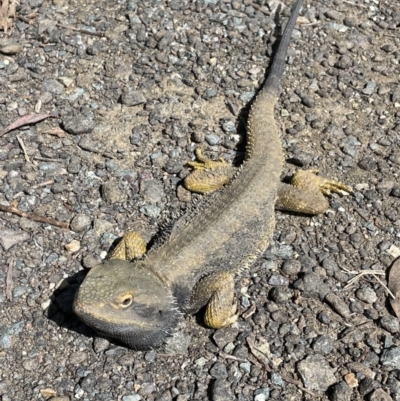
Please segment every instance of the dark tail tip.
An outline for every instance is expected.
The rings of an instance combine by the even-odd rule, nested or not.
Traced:
[[[274,57],[267,80],[266,81],[263,86],[263,90],[270,92],[276,92],[276,94],[279,94],[280,88],[280,84],[283,73],[287,51],[293,30],[300,10],[303,2],[303,0],[297,0],[292,9],[290,17],[287,23],[279,44],[278,49]]]

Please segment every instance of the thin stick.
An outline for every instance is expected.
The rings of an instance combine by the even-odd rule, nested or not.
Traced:
[[[66,137],[66,132],[60,128],[56,127],[40,132],[42,134],[47,134],[56,136],[60,138],[62,138]]]
[[[240,358],[226,353],[221,351],[219,352],[219,356],[220,356],[226,359],[229,359],[240,362],[248,362],[248,360],[244,358]]]
[[[23,151],[26,162],[27,162],[32,165],[35,170],[36,168],[36,167],[31,161],[27,153],[26,148],[24,144],[22,139],[21,139],[19,135],[16,135],[16,137]]]
[[[367,222],[369,221],[368,217],[365,214],[361,209],[355,209],[357,208],[353,209]],[[358,89],[353,88],[356,90]]]
[[[15,263],[13,258],[11,256],[8,260],[8,266],[6,280],[6,287],[5,292],[6,298],[8,301],[12,301],[13,277],[12,279],[12,276]]]
[[[370,269],[372,270],[364,270],[360,272],[354,271],[346,271],[350,274],[356,274],[356,276],[352,278],[348,281],[348,284],[343,288],[346,289],[363,276],[368,275],[386,275],[386,272],[382,270],[374,270]]]
[[[85,34],[100,37],[105,37],[105,35],[104,33],[88,31],[88,30],[76,28],[58,23],[57,22],[56,26],[62,28],[71,30],[79,32]]]
[[[358,3],[354,3],[346,0],[342,0],[343,2],[352,6],[362,7],[363,8],[368,8],[366,7],[368,6],[364,5]]]
[[[18,19],[28,24],[31,24],[31,20],[27,18],[26,18],[23,16],[18,16]]]
[[[307,27],[316,26],[320,24],[322,22],[318,21],[314,21],[316,22],[301,24],[302,27]]]
[[[390,296],[394,299],[396,299],[396,297],[382,281],[378,276],[374,273],[371,274],[375,277],[375,278],[386,290]]]
[[[52,180],[49,180],[42,183],[40,183],[31,187],[31,189],[35,189],[49,185],[53,184],[56,181]],[[25,194],[21,191],[13,196],[13,199],[15,199]]]
[[[254,8],[259,11],[265,15],[269,16],[272,13],[266,10],[265,9],[265,8],[255,3],[251,3],[250,5]]]
[[[33,186],[31,187],[34,189],[40,188],[45,186],[53,184],[55,182],[52,178],[51,180],[46,181]]]
[[[49,158],[42,157],[38,156],[35,156],[34,159],[35,160],[49,162],[55,162],[62,163],[63,161],[59,159]]]
[[[10,213],[35,221],[46,224],[48,224],[61,228],[68,229],[69,227],[69,223],[67,222],[62,222],[55,219],[37,215],[25,212],[15,207],[11,206],[1,205],[0,203],[0,211]]]
[[[105,37],[105,35],[104,33],[94,32],[88,30],[76,28],[71,26],[64,25],[59,23],[56,23],[56,26],[62,28],[71,30],[79,32],[84,34],[101,37]],[[30,19],[22,16],[18,16],[19,19],[31,25],[33,24],[33,19]]]

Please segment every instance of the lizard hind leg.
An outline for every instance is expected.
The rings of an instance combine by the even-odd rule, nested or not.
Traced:
[[[217,161],[209,159],[203,155],[200,148],[196,148],[195,152],[197,161],[191,161],[187,163],[194,170],[184,180],[184,184],[185,188],[192,192],[205,193],[209,193],[217,190],[229,182],[234,173],[235,169],[221,158]]]
[[[139,258],[146,253],[146,245],[142,237],[136,232],[126,232],[115,247],[108,256],[109,259],[119,259],[131,261],[131,260]]]
[[[337,181],[327,179],[315,174],[319,171],[314,169],[312,170],[298,170],[293,176],[290,185],[281,183],[278,189],[278,196],[275,205],[276,209],[291,211],[308,214],[322,214],[328,209],[329,204],[324,195],[329,195],[333,192],[339,193],[342,191],[352,193],[352,188]]]
[[[204,318],[205,325],[211,328],[220,329],[235,323],[238,317],[237,310],[237,306],[234,302],[234,282],[233,275],[228,272],[219,272],[210,274],[199,281],[194,288],[190,303],[189,309],[195,312],[205,305],[206,307]]]
[[[325,195],[329,195],[333,192],[340,193],[340,191],[344,191],[350,193],[352,192],[352,188],[338,181],[328,179],[317,175],[318,171],[317,169],[313,169],[309,170],[298,170],[293,176],[291,182],[292,185],[298,188],[302,188],[306,190],[312,190],[321,192]]]

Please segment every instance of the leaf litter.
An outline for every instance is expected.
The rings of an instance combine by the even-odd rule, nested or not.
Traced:
[[[16,0],[2,0],[0,10],[0,29],[4,30],[5,33],[7,33],[9,29],[11,34],[13,23],[13,18],[15,17],[16,13],[16,8],[20,1]]]

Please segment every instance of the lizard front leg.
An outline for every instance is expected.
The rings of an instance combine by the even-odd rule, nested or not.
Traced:
[[[142,257],[146,252],[146,245],[142,237],[136,232],[126,232],[120,240],[116,246],[110,253],[108,256],[109,259],[119,259],[126,260],[130,261]]]
[[[205,193],[209,193],[217,190],[229,182],[235,172],[235,168],[221,158],[217,161],[209,159],[203,156],[200,148],[196,148],[195,152],[197,160],[186,163],[195,170],[184,179],[184,184],[185,188],[192,192]]]
[[[236,322],[238,316],[236,312],[237,307],[234,301],[234,282],[233,275],[228,272],[217,272],[209,275],[203,278],[197,283],[193,289],[189,309],[193,312],[197,312],[202,306],[206,305],[204,320],[205,325],[212,328],[218,329],[226,327]]]
[[[328,201],[324,196],[335,192],[339,193],[343,191],[351,193],[352,189],[348,186],[336,181],[327,179],[316,175],[319,170],[298,170],[292,178],[290,185],[281,183],[278,188],[278,196],[275,205],[276,209],[291,211],[308,214],[322,214],[328,209],[329,205]]]

